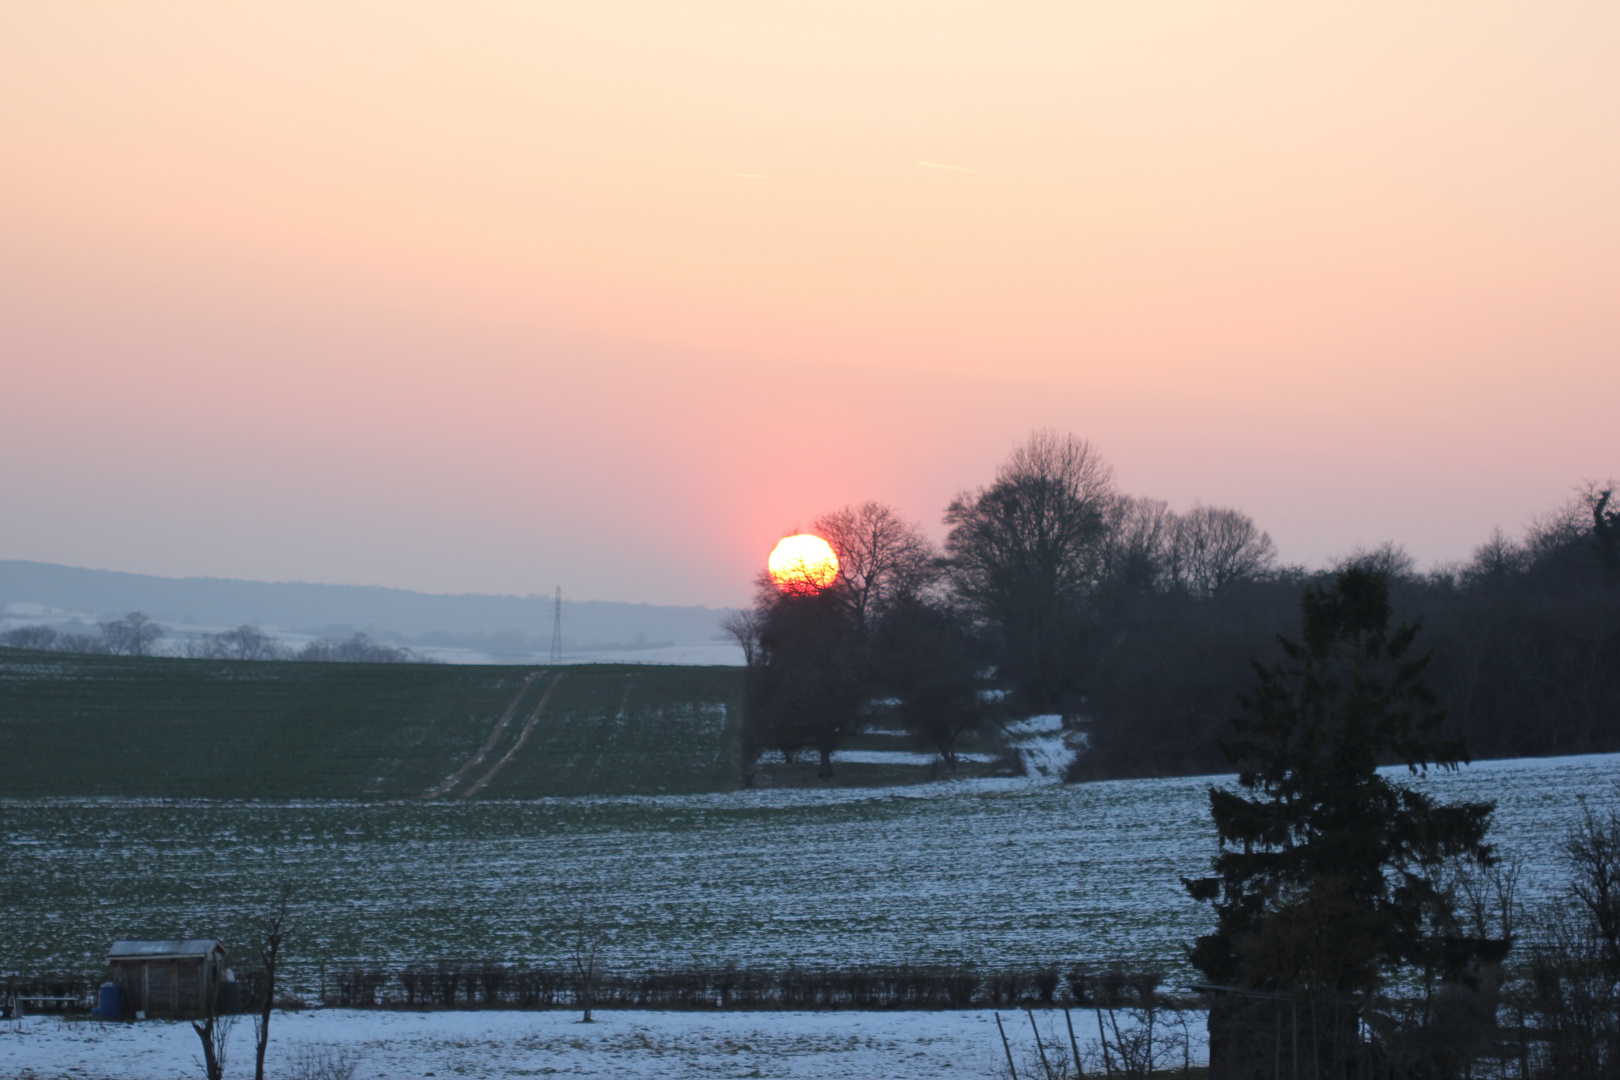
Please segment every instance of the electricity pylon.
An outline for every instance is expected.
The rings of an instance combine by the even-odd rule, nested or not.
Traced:
[[[560,664],[562,660],[562,598],[560,585],[556,589],[554,608],[554,617],[549,662],[554,665]]]

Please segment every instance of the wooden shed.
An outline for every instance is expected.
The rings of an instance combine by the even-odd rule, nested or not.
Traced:
[[[1285,993],[1226,986],[1199,984],[1190,988],[1209,997],[1208,1030],[1209,1080],[1282,1080],[1303,1075],[1357,1077],[1375,1074],[1361,1032],[1361,1001],[1349,995],[1321,995],[1314,999]]]
[[[225,976],[226,950],[217,939],[165,939],[161,940],[120,940],[113,944],[108,959],[113,981],[123,989],[125,1016],[141,1013],[150,1018],[200,1017],[206,1015],[209,1003],[217,1003],[217,995]]]

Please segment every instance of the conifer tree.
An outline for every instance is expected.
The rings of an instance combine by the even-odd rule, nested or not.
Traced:
[[[1193,898],[1213,903],[1218,925],[1188,950],[1191,961],[1214,983],[1297,993],[1333,995],[1373,991],[1401,967],[1456,978],[1472,961],[1504,955],[1507,945],[1464,935],[1436,873],[1452,859],[1487,867],[1494,859],[1485,837],[1495,804],[1484,802],[1441,803],[1378,772],[1380,764],[1404,763],[1415,776],[1431,769],[1452,770],[1468,760],[1464,744],[1438,737],[1443,713],[1423,679],[1429,656],[1410,656],[1418,623],[1391,629],[1387,579],[1376,571],[1353,567],[1338,573],[1332,587],[1305,590],[1301,641],[1277,637],[1285,658],[1273,666],[1255,665],[1257,681],[1223,750],[1238,772],[1239,791],[1210,788],[1211,811],[1221,844],[1210,877],[1183,881]]]

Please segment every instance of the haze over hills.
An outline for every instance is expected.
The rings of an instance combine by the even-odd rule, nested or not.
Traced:
[[[474,594],[445,595],[374,586],[252,581],[199,577],[173,578],[18,560],[0,560],[0,628],[77,618],[92,621],[140,611],[181,633],[250,625],[295,636],[344,636],[358,631],[445,660],[475,662],[525,662],[549,652],[554,614],[554,597]],[[569,600],[565,595],[562,610],[565,660],[633,659],[685,663],[741,663],[740,654],[719,626],[731,609]]]

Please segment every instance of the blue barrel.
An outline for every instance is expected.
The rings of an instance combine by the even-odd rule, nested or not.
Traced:
[[[108,1020],[118,1020],[122,1018],[123,1006],[122,999],[123,993],[121,987],[111,982],[106,982],[99,987],[98,1006],[92,1010],[91,1015],[99,1019]]]

